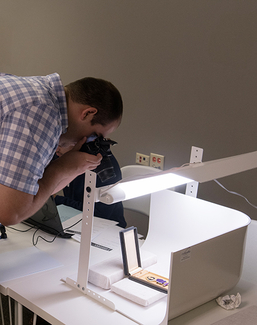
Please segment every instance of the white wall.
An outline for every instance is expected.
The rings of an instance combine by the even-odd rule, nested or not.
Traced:
[[[71,0],[2,0],[0,4],[0,71],[21,75],[43,75],[57,71],[61,76],[64,84],[85,76],[101,77],[112,81],[121,91],[124,101],[124,116],[122,124],[112,137],[120,143],[113,150],[121,165],[134,164],[136,151],[146,154],[153,152],[165,155],[165,169],[188,162],[191,145],[204,147],[204,160],[210,160],[257,150],[256,139],[257,99],[256,95],[257,75],[257,0]],[[252,218],[257,218],[257,211],[246,204],[243,200],[226,193],[213,182],[200,185],[200,197],[244,211]],[[257,170],[226,178],[221,181],[233,191],[238,191],[257,204]]]

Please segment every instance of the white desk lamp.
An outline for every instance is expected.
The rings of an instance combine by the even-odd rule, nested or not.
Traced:
[[[81,239],[79,263],[77,281],[67,278],[66,282],[79,290],[111,308],[115,311],[115,306],[113,302],[108,300],[100,295],[87,288],[89,268],[89,262],[94,210],[94,202],[99,201],[108,204],[137,197],[191,182],[193,180],[201,183],[249,170],[257,167],[257,151],[227,158],[200,163],[191,164],[185,167],[178,168],[165,171],[152,175],[123,180],[113,185],[99,188],[95,188],[96,180],[96,174],[90,171],[86,171],[85,178],[85,185]]]

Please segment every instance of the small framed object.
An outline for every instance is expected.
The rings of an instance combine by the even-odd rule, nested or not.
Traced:
[[[140,254],[138,239],[137,231],[137,227],[130,227],[121,231],[120,232],[120,238],[124,270],[125,275],[128,276],[129,279],[155,289],[164,293],[168,292],[169,279],[148,271],[142,268]]]

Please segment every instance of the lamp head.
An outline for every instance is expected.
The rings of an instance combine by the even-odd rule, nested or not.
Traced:
[[[110,204],[142,196],[148,194],[156,192],[188,183],[192,181],[191,179],[171,173],[163,172],[157,174],[144,176],[139,178],[134,178],[125,180],[110,186],[102,187],[99,189],[98,198],[99,201],[106,204]]]

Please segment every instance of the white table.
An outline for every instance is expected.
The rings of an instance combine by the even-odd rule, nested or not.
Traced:
[[[48,262],[53,263],[51,270],[45,264],[45,270],[19,278],[1,282],[0,291],[3,295],[8,295],[20,304],[26,307],[52,324],[68,324],[77,325],[86,323],[91,325],[98,324],[122,324],[126,325],[137,324],[123,315],[111,310],[92,299],[71,288],[66,284],[60,281],[60,279],[76,272],[79,253],[79,244],[73,240],[57,238],[51,245],[39,239],[38,247],[33,247],[31,241],[33,230],[26,233],[19,233],[13,230],[7,229],[8,239],[0,241],[0,251],[13,256],[13,252],[23,254],[29,258],[31,256],[30,265],[33,270],[33,264],[38,264],[32,257],[39,255]],[[242,303],[239,309],[232,311],[227,311],[218,306],[214,300],[203,305],[181,316],[169,321],[168,325],[204,325],[211,324],[230,315],[255,304],[257,300],[257,263],[256,255],[257,247],[257,222],[253,220],[248,229],[244,265],[241,279],[238,284],[230,293],[236,294],[238,291],[242,296]],[[92,255],[99,253],[99,249],[92,247]],[[1,261],[1,266],[3,262],[8,266],[9,260]],[[17,225],[21,229],[26,229],[25,225]],[[105,253],[101,252],[101,258],[104,258]],[[44,233],[44,237],[49,236]]]
[[[36,270],[37,273],[27,275],[17,278],[13,278],[19,275],[24,275],[26,269],[17,270],[10,280],[1,283],[0,288],[1,293],[9,296],[19,303],[32,311],[52,324],[84,324],[85,319],[90,324],[126,324],[130,325],[136,323],[121,315],[105,307],[62,282],[61,279],[76,272],[78,267],[79,247],[79,243],[71,239],[66,239],[58,238],[51,244],[44,242],[42,239],[38,241],[37,247],[33,247],[31,241],[34,230],[24,233],[17,232],[8,228],[7,231],[8,239],[0,241],[1,252],[5,252],[3,255],[7,257],[5,270],[14,266],[13,258],[23,256],[25,260],[29,261],[29,270]],[[92,247],[92,259],[95,258],[94,251],[100,260],[106,257],[116,253],[105,251]],[[33,259],[38,255],[46,262],[38,267],[38,260]],[[29,227],[20,224],[15,227],[21,230]],[[50,240],[52,236],[42,232],[39,233]],[[117,234],[121,228],[111,226],[116,228]],[[7,272],[6,276],[7,280],[9,276]]]

